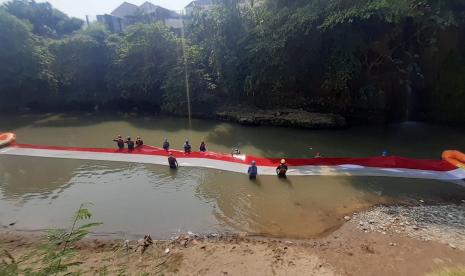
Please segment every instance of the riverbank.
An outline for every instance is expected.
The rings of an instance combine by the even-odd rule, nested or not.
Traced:
[[[137,241],[129,241],[129,249],[125,245],[124,241],[105,238],[84,240],[77,245],[78,253],[75,259],[83,262],[79,267],[80,272],[91,275],[105,272],[111,275],[121,273],[131,275],[146,273],[150,275],[329,275],[423,275],[449,269],[462,271],[465,263],[465,249],[460,241],[464,239],[463,214],[464,204],[457,206],[415,206],[411,207],[391,206],[379,206],[367,211],[346,216],[347,222],[339,229],[324,238],[305,240],[292,240],[255,237],[250,237],[245,234],[231,235],[215,235],[199,236],[194,234],[177,236],[171,240],[158,240],[143,254],[135,251]],[[5,230],[0,233],[0,247],[8,250],[16,258],[32,250],[39,242],[38,236]],[[410,235],[416,231],[413,224],[426,231],[419,235]],[[426,238],[428,233],[435,233],[433,238]],[[437,219],[436,214],[440,214],[441,219]],[[398,231],[397,226],[404,230]],[[392,222],[390,227],[386,222]]]
[[[310,112],[302,110],[292,109],[273,110],[249,109],[228,109],[226,110],[215,112],[215,119],[230,121],[245,125],[256,125],[279,126],[314,129],[332,129],[343,128],[347,126],[346,119],[341,115],[329,113],[322,113]]]

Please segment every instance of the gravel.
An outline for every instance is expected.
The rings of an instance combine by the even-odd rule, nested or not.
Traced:
[[[448,244],[451,248],[465,250],[465,204],[459,205],[437,205],[429,206],[425,205],[415,206],[378,206],[371,210],[353,215],[351,222],[355,224],[357,228],[365,232],[396,233],[408,236],[414,238],[427,241],[435,241]]]

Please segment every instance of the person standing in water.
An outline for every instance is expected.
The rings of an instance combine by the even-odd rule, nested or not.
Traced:
[[[170,153],[168,159],[169,167],[172,169],[177,169],[178,167],[179,166],[177,161],[175,157],[174,157],[172,153]]]
[[[253,180],[256,179],[258,173],[258,169],[256,165],[256,161],[252,161],[250,167],[249,165],[248,171],[249,179]]]
[[[204,141],[202,141],[200,145],[199,150],[201,152],[206,152],[207,150],[206,145]]]
[[[185,143],[183,147],[184,147],[184,152],[187,153],[191,153],[191,145],[189,144],[189,140],[187,139],[186,138]]]
[[[169,143],[167,138],[165,138],[162,146],[165,151],[168,151],[170,147],[170,143]]]
[[[134,150],[134,141],[132,141],[130,136],[128,136],[126,141],[123,143],[126,143],[128,146],[128,150]]]
[[[288,167],[286,163],[285,159],[282,159],[279,166],[276,168],[276,172],[279,178],[280,177],[285,178],[287,173]]]
[[[121,135],[118,135],[116,139],[113,139],[113,141],[117,143],[118,150],[119,149],[121,150],[124,149],[125,145],[123,144],[125,144],[124,140],[123,140]]]
[[[144,142],[143,144],[143,141],[140,136],[137,136],[136,141],[136,147],[138,147],[138,148],[143,146]]]

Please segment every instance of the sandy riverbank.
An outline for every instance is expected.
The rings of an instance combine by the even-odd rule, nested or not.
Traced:
[[[157,241],[142,255],[133,249],[127,250],[123,247],[124,241],[105,239],[88,239],[78,244],[78,254],[75,258],[84,263],[78,268],[85,274],[93,275],[105,271],[110,275],[116,275],[121,272],[125,275],[141,275],[145,272],[149,275],[278,275],[423,275],[436,272],[446,268],[458,269],[465,264],[465,249],[461,241],[465,240],[463,222],[465,204],[448,206],[379,207],[345,218],[349,220],[341,228],[324,238],[296,241],[254,237],[244,235],[230,236],[211,235],[204,237],[184,235],[169,241]],[[38,243],[39,237],[17,232],[6,231],[0,232],[0,247],[8,250],[16,257],[32,250]],[[130,245],[135,246],[136,241],[131,241]],[[429,214],[441,214],[432,216],[428,219]],[[168,247],[170,253],[165,253]]]

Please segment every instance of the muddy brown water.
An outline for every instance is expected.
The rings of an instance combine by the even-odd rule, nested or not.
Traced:
[[[343,224],[343,215],[381,203],[422,199],[428,202],[454,202],[465,198],[465,188],[451,183],[430,180],[372,177],[324,177],[318,176],[290,177],[285,181],[272,177],[261,177],[255,182],[250,182],[246,175],[201,168],[181,168],[174,172],[163,166],[127,163],[4,156],[0,156],[0,224],[3,228],[32,231],[68,226],[73,212],[84,202],[92,202],[93,219],[105,223],[94,231],[100,235],[112,235],[128,237],[149,233],[158,238],[167,238],[181,232],[190,231],[200,233],[245,231],[249,233],[282,237],[307,238],[326,234]],[[193,120],[191,129],[186,119],[178,118],[113,115],[66,115],[49,114],[43,115],[1,116],[0,131],[14,131],[20,143],[51,145],[93,147],[114,147],[112,139],[116,134],[142,136],[147,144],[160,146],[165,136],[175,148],[180,148],[187,136],[195,147],[203,139],[210,151],[227,152],[237,145],[244,153],[269,157],[310,157],[320,151],[324,156],[351,157],[374,156],[386,149],[393,154],[421,158],[439,158],[441,151],[448,148],[465,149],[465,129],[436,126],[415,123],[407,123],[382,127],[354,127],[343,130],[308,130],[273,127],[248,127],[222,122],[203,120]]]

